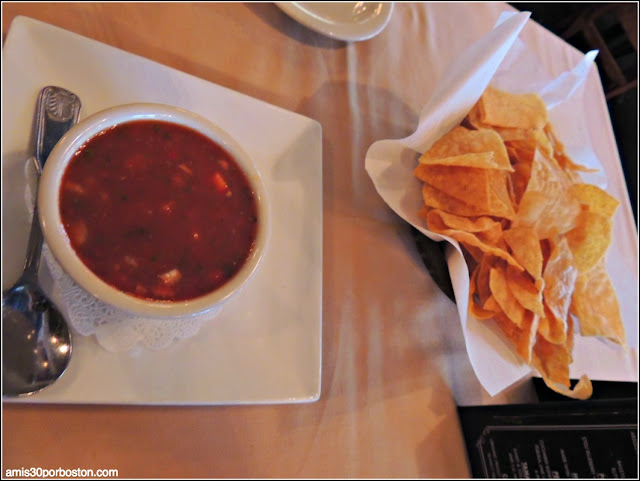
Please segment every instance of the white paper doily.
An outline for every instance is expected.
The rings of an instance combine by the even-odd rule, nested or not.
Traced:
[[[65,315],[68,322],[76,333],[83,336],[95,335],[97,342],[105,349],[111,352],[125,352],[145,347],[154,350],[164,349],[181,340],[194,336],[205,322],[212,320],[221,312],[222,306],[201,314],[187,317],[167,319],[157,319],[140,317],[113,307],[97,299],[74,282],[66,273],[57,261],[45,241],[42,252],[42,259],[51,276],[50,283],[43,283],[42,287]],[[33,159],[29,159],[25,166],[26,187],[25,192],[25,201],[30,212],[33,213],[37,180]]]

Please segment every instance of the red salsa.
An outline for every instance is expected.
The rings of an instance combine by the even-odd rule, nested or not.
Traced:
[[[106,283],[137,297],[161,300],[189,300],[214,291],[235,275],[247,260],[256,239],[258,218],[255,196],[245,174],[230,154],[219,145],[192,129],[172,123],[150,120],[142,120],[119,124],[89,139],[70,162],[63,176],[60,194],[60,211],[63,224],[72,246],[84,264]]]

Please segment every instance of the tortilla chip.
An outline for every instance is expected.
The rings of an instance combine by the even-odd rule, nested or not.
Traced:
[[[543,156],[540,152],[536,151],[532,165],[530,180],[520,202],[518,216],[522,220],[536,228],[537,237],[541,239],[552,239],[559,235],[563,234],[574,228],[576,224],[576,219],[581,209],[577,199],[570,194],[569,189],[571,182],[561,170],[555,165],[554,161]]]
[[[552,390],[566,397],[578,400],[588,400],[593,394],[593,385],[587,375],[582,375],[576,385],[572,388],[566,386],[555,382],[548,377],[547,375],[542,373],[541,376],[546,385]],[[541,363],[536,359],[534,354],[532,363],[534,367],[538,366]],[[538,369],[539,373],[540,369]]]
[[[479,286],[477,279],[478,279],[479,267],[473,270],[470,280],[469,303],[469,311],[474,317],[480,320],[484,320],[492,318],[495,314],[494,310],[485,309],[482,307],[486,301],[481,301],[481,295],[478,290],[484,290],[483,286]],[[488,281],[486,290],[488,291]]]
[[[505,143],[506,149],[514,148],[520,151],[532,153],[538,150],[547,157],[554,157],[554,152],[553,147],[546,135],[542,129],[501,128],[496,126],[495,129]]]
[[[569,188],[570,194],[574,196],[580,204],[586,207],[589,211],[603,216],[609,218],[613,216],[616,210],[619,205],[619,201],[602,189],[592,184],[579,183],[573,185]]]
[[[530,129],[542,129],[547,122],[547,110],[544,101],[536,94],[513,94],[490,87],[488,87],[483,94],[480,100],[481,106],[480,105],[481,112],[480,119],[483,123],[499,127]]]
[[[545,383],[549,388],[558,393],[570,398],[582,400],[587,399],[592,396],[593,390],[592,383],[586,375],[582,376],[576,385],[572,389],[569,374],[569,367],[573,360],[571,354],[573,348],[574,334],[573,325],[570,319],[568,326],[566,341],[561,344],[554,344],[547,341],[538,334],[533,350],[531,363],[536,369],[542,377]]]
[[[515,269],[511,266],[507,266],[506,273],[506,279],[509,290],[513,296],[522,307],[533,312],[537,315],[541,317],[545,315],[542,295],[542,291],[536,284],[528,273]]]
[[[514,165],[514,172],[510,177],[513,190],[513,204],[519,205],[525,192],[531,176],[531,162],[519,162]],[[522,155],[518,153],[514,155]]]
[[[498,217],[514,218],[515,214],[508,195],[506,180],[506,173],[493,169],[478,169],[465,167],[421,164],[419,169],[425,183],[445,194],[464,203],[473,205],[481,213]],[[459,181],[464,178],[464,182]]]
[[[515,215],[512,210],[505,209],[502,213],[497,210],[483,209],[476,205],[467,203],[461,200],[455,198],[425,182],[422,189],[423,199],[426,205],[432,208],[436,208],[455,215],[476,217],[490,215],[497,217],[509,218],[512,219]]]
[[[464,256],[467,261],[467,264],[470,268],[470,272],[473,272],[472,265],[473,263],[478,264],[485,256],[481,250],[476,247],[468,245],[462,245],[462,251]]]
[[[566,387],[570,387],[569,367],[572,362],[572,358],[571,353],[573,348],[574,334],[572,322],[568,322],[566,340],[561,344],[554,344],[549,342],[538,334],[533,350],[534,356],[540,361],[540,365],[535,365],[542,375],[546,375],[549,379]]]
[[[521,199],[518,208],[516,221],[514,222],[514,226],[523,227],[529,227],[533,228],[536,237],[540,239],[536,226],[539,220],[550,206],[553,199],[551,196],[544,192],[530,190],[526,190]]]
[[[493,215],[503,217],[509,219],[514,219],[516,214],[512,204],[507,185],[509,185],[507,181],[508,177],[506,172],[495,170],[487,170],[487,180],[489,188],[489,215]]]
[[[419,159],[419,163],[418,168],[425,165],[435,165],[452,166],[478,168],[485,169],[512,170],[509,165],[509,169],[497,163],[494,159],[494,152],[484,152],[480,153],[470,153],[447,157],[437,158],[430,158],[423,155]],[[421,178],[417,173],[416,177]]]
[[[507,317],[518,327],[522,328],[525,320],[526,312],[525,308],[520,304],[509,288],[507,278],[503,268],[497,267],[490,270],[490,289],[493,297]],[[482,306],[486,309],[488,307]]]
[[[547,262],[543,274],[543,279],[545,284],[543,296],[545,305],[553,315],[553,319],[547,318],[550,322],[557,322],[563,325],[551,328],[556,329],[566,330],[572,291],[573,292],[578,272],[574,262],[573,256],[566,239],[562,238],[559,243],[555,245]]]
[[[512,171],[507,151],[502,140],[498,134],[492,130],[487,129],[477,130],[471,130],[459,126],[454,128],[433,144],[434,145],[420,157],[419,162],[428,164],[433,162],[438,159],[442,159],[469,154],[485,154],[489,152],[493,153],[493,160],[499,167],[497,168]]]
[[[625,329],[621,315],[617,296],[606,268],[605,259],[601,259],[592,270],[578,276],[570,308],[572,313],[578,318],[581,336],[598,336],[607,338],[618,344],[625,345],[626,341]]]
[[[520,328],[514,323],[502,312],[496,314],[494,320],[507,339],[511,342],[517,352],[528,365],[532,360],[532,353],[536,338],[536,334],[538,323],[538,317],[528,310],[526,315]]]
[[[579,214],[576,225],[573,229],[566,233],[566,238],[568,242],[575,259],[575,264],[581,274],[587,272],[591,269],[603,258],[611,243],[612,223],[610,219],[594,212],[583,210]]]
[[[496,221],[491,227],[485,230],[476,233],[477,238],[483,243],[490,246],[500,249],[506,252],[508,251],[507,245],[504,241],[503,237],[502,224]]]
[[[423,169],[425,177],[424,181],[433,187],[463,202],[470,203],[485,211],[489,211],[490,207],[489,192],[489,182],[486,169],[478,169],[454,166],[430,165],[423,164]],[[459,180],[464,178],[464,183]]]
[[[568,155],[563,144],[559,139],[556,131],[552,124],[549,122],[544,126],[543,130],[554,151],[554,157],[563,170],[570,174],[575,171],[590,172],[597,172],[597,169],[590,169],[575,163]],[[572,175],[571,177],[577,182],[580,180]]]
[[[472,233],[491,230],[497,225],[499,228],[499,223],[491,218],[486,216],[475,217],[461,216],[449,213],[439,209],[433,209],[428,212],[427,218],[428,222],[436,229],[448,229],[461,230]]]
[[[479,297],[479,305],[484,305],[488,298],[491,297],[491,291],[489,283],[490,275],[491,268],[493,267],[493,262],[488,256],[484,256],[478,266],[476,274],[477,290]]]
[[[484,114],[482,109],[481,100],[479,99],[474,105],[470,111],[465,118],[465,122],[469,124],[475,128],[479,130],[484,129],[489,129],[493,128],[490,125],[483,123],[481,119]]]
[[[510,249],[513,256],[535,280],[542,277],[543,258],[540,243],[538,239],[534,228],[526,225],[520,226],[515,226],[503,232],[503,237]]]
[[[496,299],[492,294],[485,302],[482,306],[483,309],[488,312],[492,312],[494,317],[497,313],[503,313],[503,311],[500,305]]]
[[[428,225],[429,229],[447,236],[458,241],[462,244],[480,249],[486,255],[500,258],[517,269],[523,270],[523,268],[506,250],[498,247],[494,247],[485,243],[472,233],[451,229],[444,229],[440,231],[433,230],[432,226]]]
[[[565,154],[565,147],[563,143],[559,139],[559,137],[555,128],[551,122],[548,122],[544,125],[543,129],[553,149],[556,154]]]
[[[562,344],[566,342],[567,334],[567,323],[557,318],[547,306],[544,306],[544,314],[540,319],[538,330],[538,334],[551,344]]]

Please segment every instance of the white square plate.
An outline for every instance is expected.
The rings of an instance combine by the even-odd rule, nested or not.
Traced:
[[[3,243],[2,260],[3,288],[9,287],[19,276],[26,251],[26,243],[30,222],[24,199],[25,182],[24,165],[32,150],[32,121],[38,92],[47,85],[59,85],[77,94],[82,102],[81,118],[108,107],[133,102],[156,102],[179,106],[212,120],[236,138],[254,159],[264,179],[272,210],[272,229],[268,251],[258,272],[242,294],[229,302],[218,317],[204,324],[198,334],[161,351],[138,350],[133,353],[109,353],[98,345],[94,337],[75,336],[74,352],[69,368],[59,381],[42,392],[17,402],[133,404],[243,404],[312,402],[320,396],[322,326],[322,132],[318,122],[140,57],[47,24],[19,16],[12,23],[3,50],[2,104]]]

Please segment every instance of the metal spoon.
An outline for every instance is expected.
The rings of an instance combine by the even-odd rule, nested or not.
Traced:
[[[3,323],[3,397],[28,395],[37,392],[55,382],[65,371],[69,363],[72,349],[71,333],[63,316],[43,292],[38,283],[38,275],[43,237],[38,216],[37,205],[35,205],[23,273],[15,285],[3,293],[2,307]],[[54,146],[69,128],[77,122],[81,106],[79,98],[74,94],[60,87],[48,86],[39,93],[36,113],[35,162],[38,175]]]

